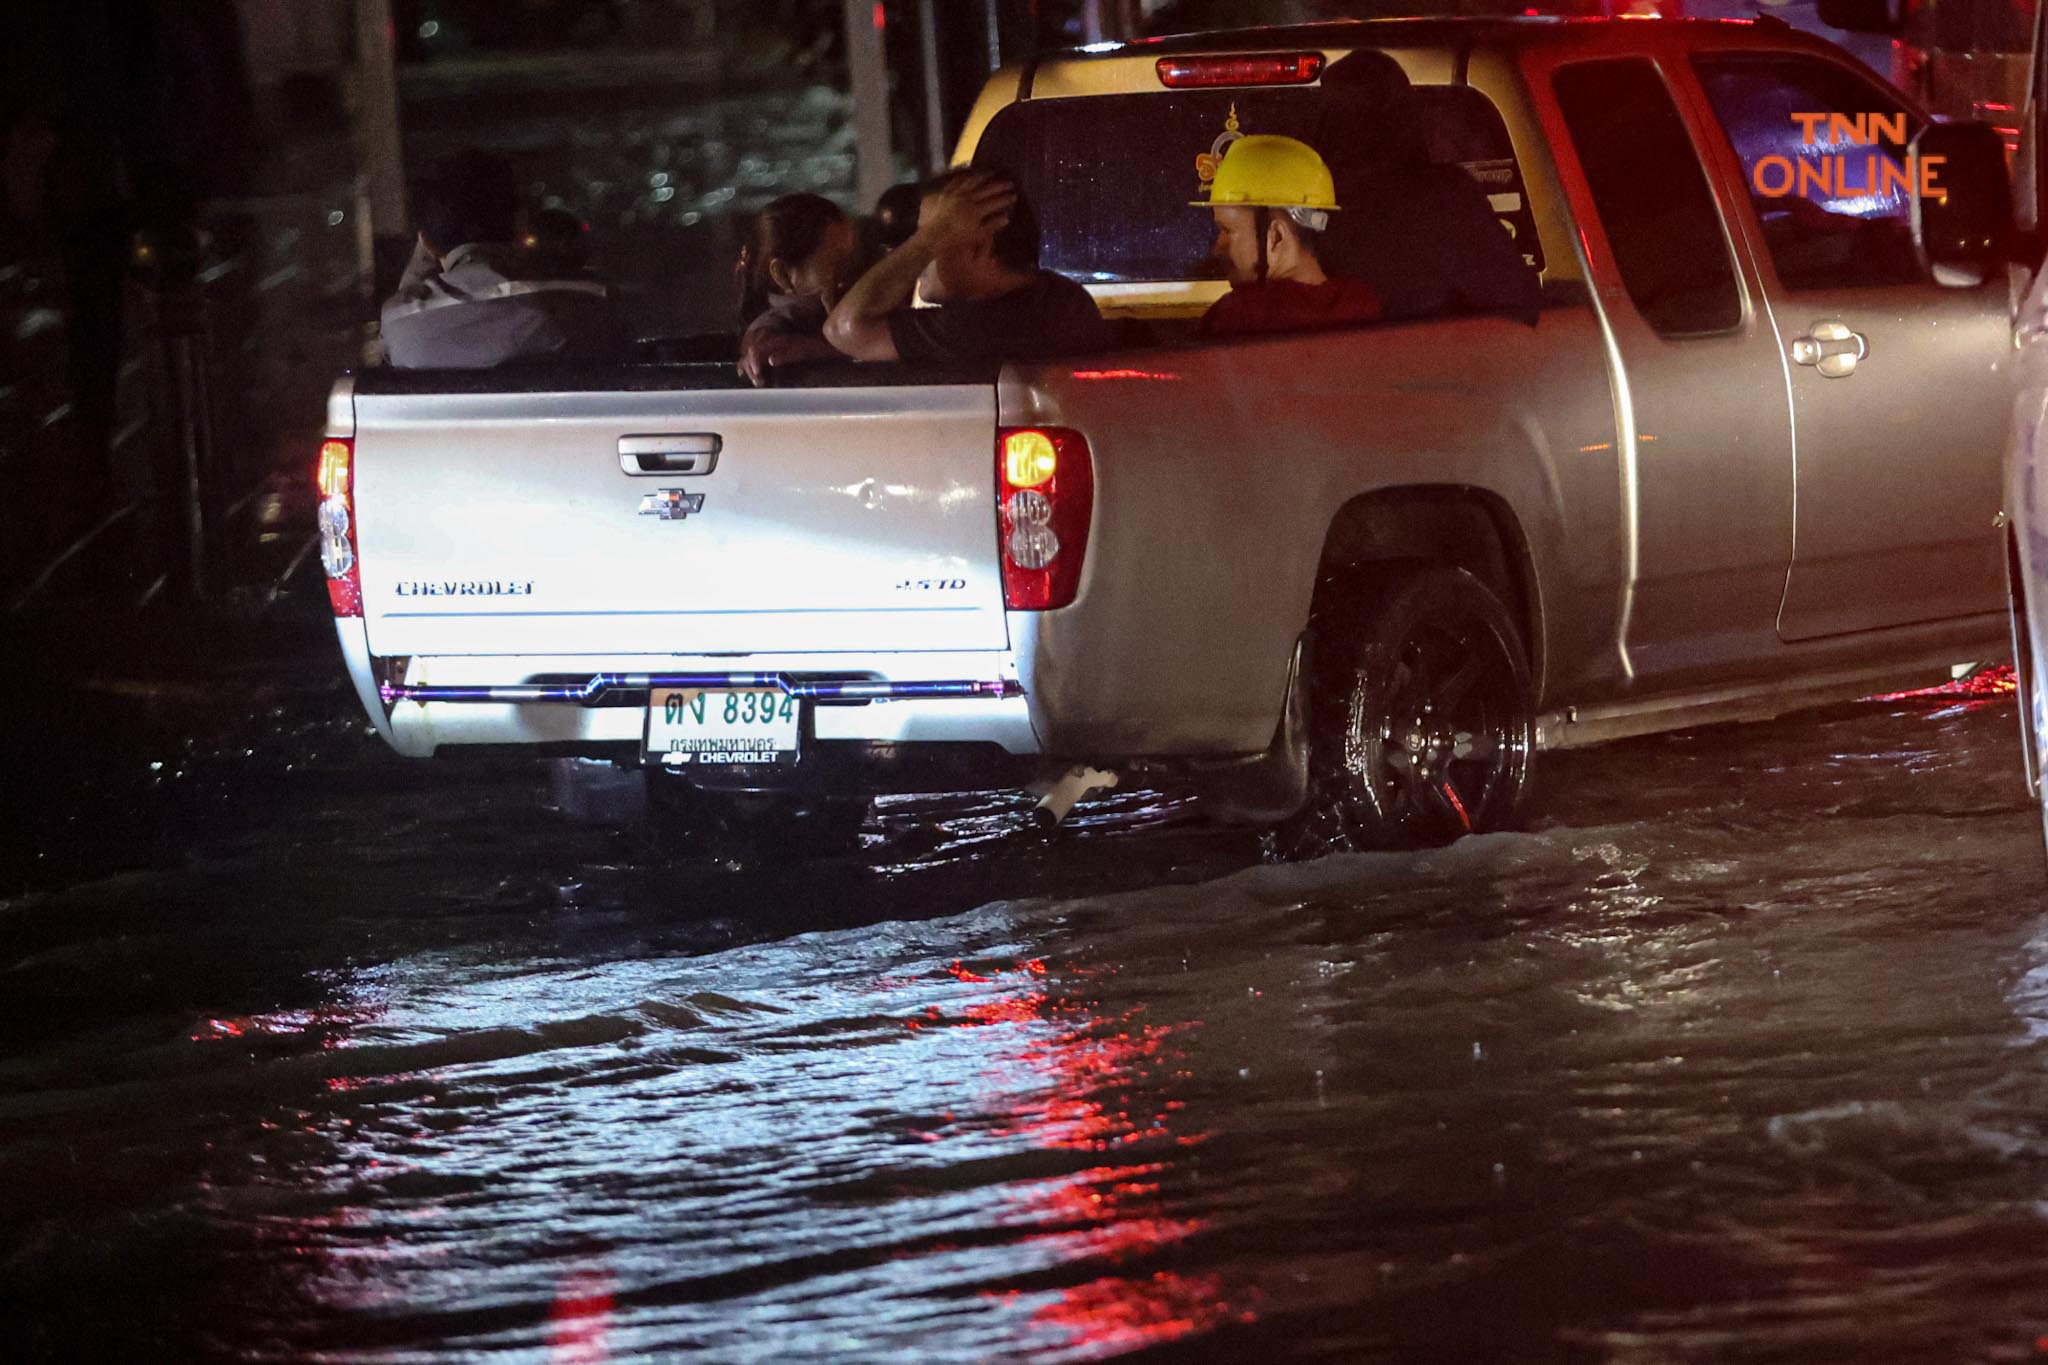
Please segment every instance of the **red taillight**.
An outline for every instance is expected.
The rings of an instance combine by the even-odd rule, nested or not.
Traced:
[[[1324,64],[1324,56],[1319,51],[1207,57],[1164,57],[1157,60],[1156,69],[1162,85],[1175,89],[1241,86],[1305,85],[1317,81]]]
[[[332,438],[321,445],[316,472],[316,483],[321,497],[317,517],[321,559],[326,576],[331,605],[336,617],[359,617],[363,614],[353,510],[353,442]]]
[[[1011,610],[1047,610],[1070,605],[1078,591],[1092,514],[1093,488],[1092,462],[1087,442],[1080,432],[1055,426],[999,429],[996,446],[1000,548],[1005,605]]]

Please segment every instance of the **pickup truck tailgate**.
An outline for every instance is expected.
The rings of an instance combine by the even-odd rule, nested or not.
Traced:
[[[696,654],[999,649],[1008,645],[998,563],[993,385],[980,383],[908,387],[569,393],[356,394],[355,514],[368,642],[378,655],[627,653]]]

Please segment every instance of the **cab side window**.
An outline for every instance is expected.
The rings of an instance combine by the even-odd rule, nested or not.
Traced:
[[[1698,156],[1662,74],[1647,59],[1629,58],[1572,63],[1559,69],[1552,84],[1627,293],[1645,320],[1661,335],[1678,336],[1723,332],[1740,323],[1741,300],[1719,213]]]
[[[1817,58],[1788,55],[1703,55],[1693,60],[1710,105],[1742,166],[1745,183],[1781,284],[1791,290],[1923,283],[1910,235],[1911,200],[1905,147],[1921,124],[1881,87],[1852,71]]]

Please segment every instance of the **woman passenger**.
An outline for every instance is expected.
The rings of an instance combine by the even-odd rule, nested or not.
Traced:
[[[767,384],[772,367],[845,358],[822,338],[823,322],[845,288],[856,245],[854,225],[834,203],[813,193],[795,193],[773,200],[755,218],[737,264],[740,293],[740,372],[758,386]]]

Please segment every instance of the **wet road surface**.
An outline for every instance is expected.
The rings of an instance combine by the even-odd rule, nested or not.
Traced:
[[[0,903],[0,1301],[14,1359],[449,1361],[1094,1359],[1138,1350],[1173,1359],[1531,1361],[2030,1360],[2048,1358],[2048,880],[2018,766],[2011,700],[1873,702],[1778,722],[1642,740],[1547,760],[1536,828],[1427,853],[1260,866],[1256,844],[1150,792],[1119,793],[1054,842],[1018,834],[1025,803],[1003,795],[890,803],[883,826],[937,828],[914,855],[873,830],[866,858],[744,870],[662,853],[637,831],[573,824],[547,808],[547,768],[524,760],[413,764],[381,752],[317,658],[267,677],[247,718],[198,723],[233,677],[216,672],[180,690],[103,680],[42,730],[47,769]]]

